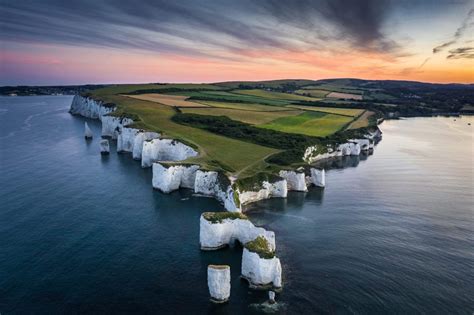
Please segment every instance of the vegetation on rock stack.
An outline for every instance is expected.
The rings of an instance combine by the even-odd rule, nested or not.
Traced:
[[[214,224],[217,223],[222,223],[224,219],[225,220],[228,219],[232,220],[239,219],[248,220],[247,216],[239,212],[203,212],[203,217],[208,221]]]
[[[245,248],[251,252],[257,253],[258,254],[260,258],[269,259],[275,257],[275,252],[271,250],[270,246],[267,240],[262,236],[258,236],[257,238],[252,241],[248,242],[244,245]]]
[[[264,172],[260,172],[250,177],[236,179],[236,181],[233,186],[241,192],[248,191],[258,191],[263,188],[262,184],[266,181],[266,182],[273,183],[283,180],[280,176],[273,174]]]

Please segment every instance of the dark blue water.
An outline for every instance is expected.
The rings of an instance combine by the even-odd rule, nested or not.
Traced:
[[[144,169],[127,154],[100,157],[98,145],[100,126],[98,122],[88,121],[96,137],[88,143],[83,138],[84,119],[67,114],[72,97],[0,97],[0,314],[25,313],[215,313],[230,314],[259,312],[258,304],[266,301],[265,293],[252,291],[239,278],[241,250],[237,248],[213,252],[200,252],[198,242],[200,212],[223,209],[214,199],[195,197],[186,189],[166,196],[152,190],[150,169]],[[471,314],[474,309],[473,160],[472,118],[425,118],[385,122],[381,126],[385,136],[372,157],[340,161],[339,168],[328,171],[326,190],[313,189],[308,193],[291,193],[287,200],[275,199],[252,205],[249,214],[252,221],[276,232],[278,253],[283,265],[284,291],[276,297],[280,303],[277,313],[448,313]],[[209,263],[228,263],[232,270],[232,292],[229,304],[214,306],[208,300],[206,269]]]

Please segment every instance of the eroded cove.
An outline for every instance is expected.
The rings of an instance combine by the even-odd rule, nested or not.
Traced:
[[[5,241],[1,247],[1,308],[6,312],[60,313],[79,309],[84,312],[201,312],[218,311],[226,313],[258,311],[255,305],[268,299],[265,293],[249,290],[248,285],[240,280],[242,248],[230,248],[212,252],[201,252],[199,248],[199,217],[203,211],[224,210],[215,199],[196,197],[188,190],[179,190],[165,196],[151,188],[151,171],[143,168],[128,154],[116,154],[116,144],[111,141],[111,155],[102,157],[99,150],[100,124],[92,119],[87,121],[95,136],[91,141],[84,141],[84,119],[67,114],[71,97],[1,98],[2,135],[1,197],[3,202],[1,236]],[[247,213],[251,221],[276,233],[278,253],[283,265],[284,289],[276,298],[282,306],[279,312],[361,312],[365,310],[376,312],[432,312],[468,313],[472,304],[469,268],[472,263],[472,219],[469,211],[472,200],[472,173],[469,149],[472,144],[472,129],[467,129],[468,118],[463,117],[455,122],[450,118],[415,119],[387,122],[382,125],[384,139],[377,148],[374,156],[345,159],[350,167],[327,171],[327,189],[312,188],[306,193],[289,193],[287,199],[272,199],[251,205]],[[231,265],[231,296],[228,304],[216,306],[210,305],[206,278],[207,264]],[[418,185],[421,176],[433,185]]]

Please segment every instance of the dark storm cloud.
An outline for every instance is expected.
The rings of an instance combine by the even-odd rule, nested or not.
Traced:
[[[474,47],[460,47],[462,48],[452,49],[454,50],[449,50],[449,54],[447,57],[447,59],[474,59]]]
[[[357,45],[361,47],[376,48],[388,50],[394,47],[394,43],[386,38],[381,29],[391,7],[388,0],[362,0],[358,1],[346,0],[297,0],[289,1],[269,0],[257,1],[268,10],[270,14],[275,15],[283,24],[295,24],[304,29],[317,31],[321,31],[319,25],[322,20],[328,21],[338,31],[337,36],[350,39]]]
[[[433,53],[435,54],[440,52],[444,50],[444,49],[457,43],[459,39],[463,37],[467,30],[474,25],[474,9],[471,9],[468,13],[466,17],[458,28],[454,34],[452,39],[444,43],[433,48]]]
[[[160,53],[165,52],[189,55],[222,57],[217,49],[223,49],[232,53],[251,48],[279,48],[289,50],[322,49],[321,44],[325,41],[333,40],[346,42],[356,49],[387,51],[393,50],[398,46],[383,34],[382,27],[391,7],[388,0],[315,0],[275,1],[277,0],[203,1],[182,0],[178,1],[151,0],[135,1],[90,0],[76,1],[49,0],[41,1],[10,1],[0,2],[0,39],[19,42],[54,43],[82,46],[86,45],[102,47],[131,48]]]

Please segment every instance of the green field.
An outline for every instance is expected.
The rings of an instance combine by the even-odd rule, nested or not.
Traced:
[[[226,108],[239,109],[251,111],[265,111],[269,112],[276,111],[286,111],[291,110],[291,108],[280,106],[273,106],[254,103],[238,103],[226,102],[206,101],[195,101],[207,106],[221,108]]]
[[[267,123],[279,118],[290,116],[296,116],[304,112],[300,110],[274,111],[269,112],[267,111],[258,111],[246,110],[223,108],[181,108],[182,113],[192,113],[201,115],[222,116],[226,116],[234,120],[240,121],[254,125]]]
[[[258,96],[246,95],[224,91],[188,91],[184,91],[171,93],[171,94],[187,96],[192,100],[197,101],[201,100],[202,101],[230,102],[251,103],[262,104],[267,105],[282,106],[290,104],[290,102],[286,100],[281,99],[271,99],[259,97]]]
[[[365,110],[361,109],[337,108],[327,107],[322,107],[298,105],[291,105],[287,107],[304,110],[311,111],[316,111],[334,114],[354,117],[359,116]]]
[[[332,114],[328,114],[320,112],[306,112],[299,115],[280,118],[266,124],[258,126],[260,127],[289,133],[303,134],[310,136],[323,137],[334,133],[342,129],[347,124],[353,120],[353,117]]]

